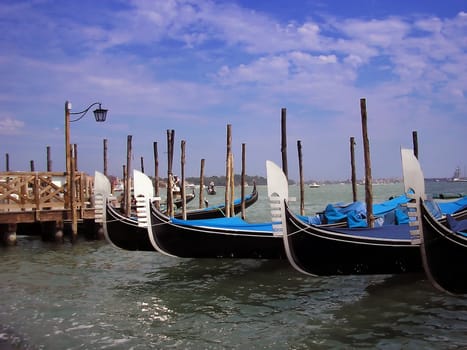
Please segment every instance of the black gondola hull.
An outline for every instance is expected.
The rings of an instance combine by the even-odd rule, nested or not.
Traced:
[[[435,287],[452,294],[467,294],[467,237],[453,231],[438,222],[429,212],[422,202],[421,207],[422,240],[421,249],[425,271],[428,277]]]
[[[137,221],[120,214],[114,207],[107,203],[106,208],[105,235],[107,240],[116,247],[121,249],[135,251],[155,251],[155,250],[149,238],[148,232],[146,227],[139,227]]]
[[[175,224],[167,217],[161,213],[153,206],[151,206],[151,228],[153,239],[156,244],[155,248],[166,254],[186,258],[235,258],[258,259],[284,259],[286,257],[281,236],[274,236],[272,232],[252,231],[211,227],[188,226]]]
[[[392,274],[422,272],[423,270],[418,246],[412,245],[410,239],[402,240],[389,240],[339,234],[334,231],[306,224],[295,217],[285,204],[287,234],[284,238],[287,244],[292,265],[296,265],[303,272],[319,276],[333,275]]]
[[[106,208],[105,237],[109,242],[118,248],[126,250],[137,251],[154,251],[156,250],[150,240],[147,228],[143,227],[139,227],[137,221],[123,215],[114,207],[107,203]],[[205,209],[193,210],[187,211],[187,218],[190,220],[216,218],[225,217],[224,207],[219,208],[207,210]],[[255,186],[250,196],[245,199],[245,207],[249,207],[257,201],[258,197],[258,193]],[[241,209],[241,204],[234,205],[234,213],[239,213]],[[248,255],[255,256],[254,252],[250,252]],[[177,214],[176,217],[181,217],[181,214]]]
[[[196,220],[214,218],[218,218],[225,217],[225,206],[221,206],[212,208],[196,209],[187,211],[187,219],[192,220]],[[255,185],[250,195],[246,197],[244,201],[245,209],[249,207],[254,204],[258,200],[259,194],[257,190]],[[234,210],[235,216],[242,211],[241,201],[237,201],[234,205]],[[182,218],[182,213],[178,213],[173,216],[177,218]]]

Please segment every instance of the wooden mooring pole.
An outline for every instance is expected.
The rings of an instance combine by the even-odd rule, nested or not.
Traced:
[[[127,172],[126,165],[122,165],[122,169],[123,187],[123,192],[121,197],[120,206],[120,211],[123,213],[125,213],[126,204],[126,195],[127,177]]]
[[[245,197],[245,188],[246,168],[246,147],[245,143],[242,143],[242,159],[241,180],[241,218],[245,220],[246,218]]]
[[[414,156],[418,159],[419,154],[418,147],[418,136],[417,131],[413,131],[412,133],[413,143],[413,148]]]
[[[282,169],[288,181],[288,172],[287,151],[287,141],[286,120],[286,108],[282,108],[281,111],[281,143],[282,165]]]
[[[226,145],[227,149],[226,154],[226,172],[225,195],[225,216],[227,217],[231,217],[230,206],[230,197],[231,187],[230,189],[231,181],[230,177],[231,175],[231,147],[232,139],[231,128],[231,124],[227,124],[227,134]]]
[[[107,157],[108,147],[108,141],[109,140],[105,139],[103,141],[103,172],[105,176],[108,176],[108,161]]]
[[[367,116],[366,101],[363,97],[360,101],[361,116],[362,124],[362,131],[364,151],[365,171],[365,195],[366,203],[367,219],[367,223],[370,228],[374,227],[373,204],[372,182],[371,167],[370,151],[368,134],[367,121]]]
[[[299,168],[300,186],[300,215],[304,215],[305,211],[304,200],[304,177],[303,173],[302,154],[302,147],[301,142],[299,139],[297,142],[297,147],[299,164]]]
[[[74,169],[76,173],[78,170],[78,146],[77,144],[73,144],[73,148],[74,156],[73,160],[74,162]]]
[[[158,144],[157,142],[153,142],[153,146],[154,166],[154,181],[155,195],[156,197],[160,197],[160,186],[159,181],[160,183],[159,174],[159,169],[158,148]],[[160,207],[160,202],[158,199],[155,203],[156,208],[159,209]]]
[[[205,206],[204,201],[204,175],[205,159],[203,158],[200,163],[200,178],[199,197],[199,208],[203,208]]]
[[[125,194],[125,214],[130,217],[131,211],[131,200],[132,194],[131,187],[131,169],[132,147],[132,135],[128,135],[127,138],[127,158],[126,173]]]
[[[74,242],[76,241],[78,233],[78,228],[76,206],[76,191],[77,191],[75,179],[75,166],[76,162],[75,161],[74,150],[72,147],[70,150],[70,178],[69,176],[70,182],[70,197],[71,219],[71,232],[72,234],[71,241]]]
[[[174,184],[173,183],[174,179],[173,178],[173,158],[174,136],[174,130],[167,130],[167,145],[168,149],[167,172],[167,214],[170,218],[174,216],[174,207],[173,188]]]
[[[51,147],[49,146],[46,147],[47,167],[47,172],[52,172],[52,168],[51,151]]]
[[[234,156],[232,152],[230,155],[230,165],[229,167],[231,172],[230,177],[230,201],[229,199],[230,205],[230,214],[231,216],[235,216],[234,207],[234,196],[235,196],[234,192],[235,188],[234,173]]]
[[[185,159],[186,153],[185,155],[186,145],[186,141],[182,139],[181,144],[181,184],[180,188],[181,192],[182,208],[182,216],[183,220],[187,220],[186,203],[185,180],[185,165],[186,161]]]
[[[350,146],[351,166],[351,182],[352,186],[353,202],[357,202],[357,187],[356,178],[355,157],[355,139],[354,137],[350,137]]]

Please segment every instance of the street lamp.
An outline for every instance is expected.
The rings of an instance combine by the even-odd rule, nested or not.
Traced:
[[[65,209],[71,208],[72,230],[73,238],[77,233],[77,222],[73,196],[74,198],[72,183],[73,183],[71,174],[74,169],[72,169],[72,160],[70,138],[70,123],[78,121],[82,119],[92,107],[97,105],[100,106],[93,111],[96,122],[104,122],[106,119],[108,109],[102,109],[100,101],[93,103],[84,110],[80,112],[71,112],[72,107],[71,102],[67,101],[65,103],[65,131],[66,173],[67,191],[65,199]],[[76,119],[71,120],[71,115],[77,115]]]

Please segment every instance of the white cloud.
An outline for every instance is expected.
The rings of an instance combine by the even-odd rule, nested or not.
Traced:
[[[343,33],[354,40],[366,43],[373,46],[384,48],[390,46],[396,42],[399,42],[406,37],[410,29],[410,24],[403,21],[403,20],[395,18],[388,18],[390,19],[376,20],[370,20],[368,21],[351,19],[343,21],[339,23],[335,23],[336,28],[340,29]]]
[[[313,137],[346,137],[359,128],[358,99],[366,96],[371,106],[371,116],[382,128],[376,133],[382,139],[400,139],[401,128],[425,127],[447,106],[444,117],[466,124],[459,116],[466,114],[467,48],[467,16],[463,11],[451,18],[442,18],[434,15],[392,16],[377,19],[314,17],[298,20],[293,18],[282,20],[272,14],[259,12],[227,2],[205,1],[137,1],[126,4],[124,10],[108,11],[99,21],[81,20],[72,13],[65,20],[36,9],[34,3],[17,7],[0,5],[0,16],[29,20],[0,39],[0,71],[3,81],[0,93],[2,104],[13,106],[7,111],[13,118],[3,118],[0,131],[28,128],[19,121],[32,113],[16,108],[35,100],[34,107],[48,121],[61,120],[64,99],[69,99],[78,107],[99,99],[110,109],[109,128],[115,128],[117,137],[126,132],[148,132],[147,122],[139,129],[140,120],[151,121],[158,119],[153,128],[162,129],[187,118],[199,121],[213,120],[222,122],[232,115],[239,115],[237,121],[271,120],[272,110],[291,104],[300,123],[296,128],[297,138],[308,129],[319,135]]]
[[[0,134],[3,135],[14,135],[19,134],[21,130],[24,127],[25,123],[19,120],[16,120],[10,117],[6,117],[1,119],[0,120]]]

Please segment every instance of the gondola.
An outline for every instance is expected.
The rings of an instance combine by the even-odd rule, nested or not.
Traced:
[[[221,205],[205,207],[206,208],[192,209],[187,210],[187,219],[193,220],[200,219],[220,218],[225,217],[225,205],[221,203]],[[244,201],[245,209],[249,207],[255,203],[258,199],[259,195],[255,184],[251,193],[251,194],[245,196]],[[242,202],[241,198],[234,199],[233,208],[235,215],[241,212],[242,206]],[[178,211],[173,215],[176,218],[182,218],[182,212]],[[176,206],[177,208],[181,208],[181,204]],[[178,202],[181,203],[181,200]]]
[[[208,186],[207,190],[207,194],[210,195],[215,195],[217,193],[215,187],[214,182],[211,181]]]
[[[423,266],[426,274],[431,283],[437,288],[451,294],[467,294],[467,233],[463,231],[458,232],[455,228],[456,225],[451,222],[453,229],[447,227],[439,223],[431,214],[422,200],[421,205],[421,233],[420,237],[421,241],[420,248],[422,256]]]
[[[364,202],[358,201],[344,204],[340,203],[328,204],[325,209],[313,216],[306,216],[294,214],[301,220],[310,224],[317,225],[321,227],[353,227],[366,225],[365,219],[366,217],[366,206]],[[385,224],[392,223],[408,222],[408,218],[406,213],[406,209],[403,209],[411,199],[405,194],[398,196],[394,196],[387,200],[373,205],[373,216],[378,220],[382,220]],[[467,196],[454,200],[441,200],[433,198],[430,202],[432,210],[438,212],[437,217],[441,223],[446,224],[446,217],[447,213],[457,220],[467,219]]]
[[[102,227],[106,240],[115,247],[126,250],[156,251],[148,236],[147,224],[138,223],[136,216],[128,217],[122,214],[116,207],[112,205],[110,195],[110,183],[105,175],[96,171],[95,175],[96,213],[97,222],[102,223]],[[219,217],[224,216],[223,206],[207,208],[187,211],[187,219],[200,218]],[[136,210],[143,205],[141,203],[142,196],[146,198],[152,198],[153,187],[135,189],[136,198],[137,203]],[[258,198],[258,194],[255,187],[252,194],[246,197],[246,207],[252,205]],[[235,207],[237,213],[241,205],[241,200],[235,200]],[[181,212],[175,216],[181,218]]]
[[[308,224],[296,217],[289,207],[286,194],[287,180],[281,169],[274,162],[267,161],[268,190],[270,199],[275,197],[281,212],[281,216],[284,245],[288,260],[294,268],[303,273],[316,276],[362,274],[390,274],[410,272],[422,272],[422,265],[418,246],[412,244],[408,224],[383,226],[375,228],[325,228]]]
[[[459,220],[467,220],[467,196],[462,197],[454,200],[442,201],[438,200],[436,201],[439,207],[441,212],[446,215],[447,214],[451,215],[454,219]]]
[[[96,215],[96,221],[101,222],[106,240],[115,247],[121,249],[135,251],[155,251],[149,239],[147,227],[138,222],[136,217],[128,217],[120,213],[118,209],[111,204],[112,199],[110,195],[110,183],[107,177],[103,174],[96,171],[95,174],[94,187],[96,199],[95,207]],[[138,207],[138,199],[141,200],[141,194],[135,193]],[[148,196],[153,194],[147,193]]]
[[[204,208],[196,209],[192,209],[187,211],[187,219],[194,220],[201,219],[220,218],[225,217],[225,204],[216,206],[212,206]],[[259,196],[255,183],[251,194],[245,196],[244,201],[245,209],[257,202]],[[242,202],[241,198],[236,198],[233,203],[233,208],[235,215],[239,214],[242,209]],[[182,213],[177,213],[173,216],[176,218],[182,218]]]
[[[167,255],[188,258],[236,258],[259,259],[285,259],[285,254],[281,237],[274,234],[272,223],[248,223],[238,217],[192,220],[185,220],[167,217],[151,204],[150,209],[150,220],[149,233],[152,238],[151,240],[158,251]]]
[[[147,228],[143,226],[139,226],[137,219],[123,215],[107,200],[106,209],[106,219],[104,227],[104,234],[108,242],[109,242],[116,247],[121,249],[135,251],[156,251],[149,240]]]
[[[437,289],[454,295],[463,294],[467,294],[467,224],[466,220],[459,221],[450,216],[447,216],[447,225],[443,225],[432,214],[428,208],[424,193],[416,198],[416,202],[414,206],[417,220],[415,225],[418,229],[414,229],[413,242],[415,245],[419,245],[422,259],[423,267],[429,280]],[[424,177],[419,162],[415,157],[408,154],[405,160],[409,169],[421,179],[420,182],[424,182]]]
[[[285,254],[281,236],[275,234],[273,223],[248,223],[238,217],[192,220],[185,220],[168,217],[155,207],[153,200],[145,200],[145,206],[139,208],[138,219],[148,217],[149,219],[148,227],[149,238],[155,250],[165,255],[186,258],[238,258],[261,259],[285,259]],[[140,188],[151,187],[151,180],[144,174],[134,170],[135,192],[140,193],[145,192]]]
[[[181,197],[181,192],[174,192],[174,203],[175,207],[179,209],[180,208],[183,206],[183,200]],[[187,204],[193,200],[196,196],[194,190],[192,191],[194,192],[185,194],[185,204]]]

